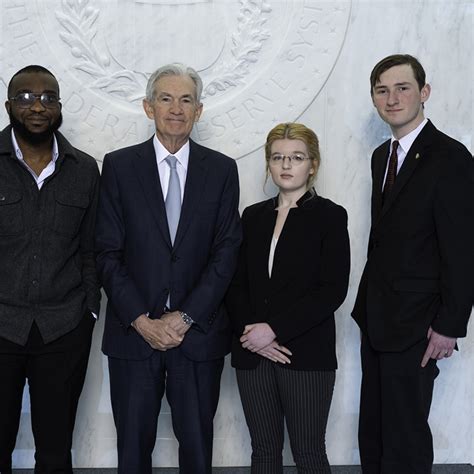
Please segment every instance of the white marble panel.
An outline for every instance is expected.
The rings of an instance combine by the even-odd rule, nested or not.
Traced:
[[[0,96],[6,97],[6,86],[13,72],[28,64],[37,63],[50,68],[60,80],[64,117],[63,133],[79,147],[101,160],[104,152],[144,140],[152,134],[154,125],[145,118],[140,104],[148,74],[163,63],[180,59],[199,69],[205,81],[204,114],[193,135],[197,140],[237,158],[241,187],[241,209],[276,192],[271,183],[266,183],[262,147],[267,132],[277,122],[298,120],[315,129],[321,141],[322,164],[317,184],[320,193],[347,207],[352,251],[352,268],[349,295],[337,314],[339,368],[327,435],[328,451],[332,464],[357,464],[359,460],[356,439],[360,382],[359,333],[349,316],[365,258],[369,226],[370,160],[372,149],[388,137],[389,131],[376,114],[370,100],[369,73],[376,62],[388,54],[404,51],[420,58],[433,89],[425,113],[442,130],[472,148],[473,22],[474,2],[458,0],[331,0],[175,0],[3,0],[0,4]],[[460,351],[440,364],[441,372],[435,387],[431,418],[437,463],[474,463],[474,330],[459,343]],[[107,364],[99,349],[104,317],[97,323],[86,382],[79,407],[74,444],[74,464],[79,467],[107,467],[116,465],[115,432],[110,406]],[[232,369],[228,360],[222,378],[221,398],[215,421],[214,465],[249,465],[250,443]],[[172,431],[169,407],[164,401],[153,459],[156,466],[174,466],[177,462],[177,444]],[[34,445],[30,429],[29,398],[25,390],[22,418],[14,458],[15,467],[31,467],[34,461]],[[7,125],[7,115],[0,111],[0,125]],[[292,462],[287,442],[284,460]]]

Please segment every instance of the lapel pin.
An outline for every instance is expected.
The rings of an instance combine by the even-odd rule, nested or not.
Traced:
[[[415,159],[419,159],[420,158],[420,154],[418,152],[417,154],[416,152]]]

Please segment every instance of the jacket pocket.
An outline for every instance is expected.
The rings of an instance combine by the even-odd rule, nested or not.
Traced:
[[[436,293],[440,293],[439,280],[437,279],[421,279],[399,279],[394,281],[392,286],[395,291],[404,292]]]
[[[0,235],[6,236],[7,235],[13,235],[21,233],[24,229],[23,220],[22,203],[21,203],[23,196],[18,190],[12,189],[4,188],[0,190]]]
[[[88,194],[76,192],[72,189],[68,191],[62,190],[57,190],[55,193],[55,211],[53,227],[56,232],[74,237],[79,231],[81,223],[89,203],[89,199]]]

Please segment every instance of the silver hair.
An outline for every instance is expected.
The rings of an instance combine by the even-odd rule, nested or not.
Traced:
[[[165,76],[189,76],[195,85],[197,102],[199,105],[203,86],[202,80],[196,70],[181,63],[173,63],[161,67],[151,74],[146,87],[146,101],[152,102],[155,98],[155,83],[161,78]]]

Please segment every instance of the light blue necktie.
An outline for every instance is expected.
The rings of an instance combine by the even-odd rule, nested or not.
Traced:
[[[175,156],[169,155],[165,160],[168,164],[170,168],[170,174],[167,194],[166,196],[165,203],[170,234],[171,242],[174,243],[180,216],[181,204],[181,195],[179,179],[176,168],[177,160]]]

